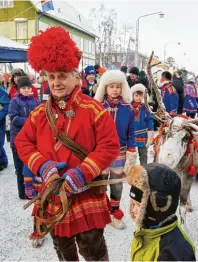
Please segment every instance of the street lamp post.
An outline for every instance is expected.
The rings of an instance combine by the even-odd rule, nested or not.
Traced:
[[[139,39],[139,22],[140,18],[146,17],[149,16],[156,15],[158,14],[160,18],[163,18],[164,16],[165,15],[161,12],[156,12],[154,13],[148,14],[138,17],[136,21],[136,37],[135,52],[135,66],[138,66],[138,55]]]
[[[164,47],[164,65],[166,61],[166,50],[168,45],[174,44],[181,45],[181,43],[179,42],[175,43],[166,43]]]

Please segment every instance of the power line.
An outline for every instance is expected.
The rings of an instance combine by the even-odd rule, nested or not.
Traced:
[[[12,21],[19,16],[27,11],[28,11],[33,8],[34,8],[34,5],[28,8],[22,12],[18,14],[16,14],[18,15],[14,17],[7,21],[1,25],[0,24],[0,28],[9,22]],[[40,1],[36,3],[35,6],[41,2],[42,1]]]

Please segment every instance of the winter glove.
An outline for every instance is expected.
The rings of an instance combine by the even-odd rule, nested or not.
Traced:
[[[69,169],[66,173],[63,174],[62,178],[64,178],[66,183],[65,188],[67,195],[71,195],[73,193],[78,193],[82,190],[83,192],[83,189],[86,185],[85,178],[82,171],[80,167],[76,167],[76,168]]]
[[[66,167],[67,165],[67,163],[65,162],[57,162],[51,160],[44,162],[41,166],[39,170],[39,173],[42,178],[46,184],[49,180],[49,179],[53,177],[53,176],[58,174],[58,170]]]
[[[125,165],[123,170],[126,175],[128,175],[128,174],[133,166],[136,165],[137,157],[137,152],[133,152],[127,151],[126,154],[126,160]]]
[[[32,183],[29,183],[25,184],[25,193],[29,200],[30,199],[31,199],[35,197],[36,195],[37,197],[38,192],[34,189]]]
[[[148,131],[148,137],[146,145],[147,148],[149,148],[153,141],[154,133],[154,132],[155,131],[152,130]]]

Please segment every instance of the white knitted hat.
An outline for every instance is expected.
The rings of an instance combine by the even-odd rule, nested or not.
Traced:
[[[131,102],[133,102],[133,97],[134,93],[138,92],[136,91],[141,91],[144,95],[145,91],[145,86],[144,85],[139,83],[140,84],[135,84],[135,85],[131,87],[130,92],[131,90]],[[144,101],[143,102],[144,104]]]
[[[121,92],[122,99],[126,102],[131,102],[131,98],[130,89],[127,82],[125,74],[119,70],[112,70],[110,71],[106,71],[102,76],[94,98],[95,99],[101,102],[104,100],[104,97],[106,93],[106,86],[112,83],[121,83],[122,89],[122,94]]]

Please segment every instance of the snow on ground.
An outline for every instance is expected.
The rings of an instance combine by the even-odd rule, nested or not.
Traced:
[[[43,247],[36,249],[34,249],[28,239],[28,235],[32,228],[31,207],[24,211],[22,206],[28,201],[20,200],[18,197],[16,179],[12,157],[8,144],[6,144],[6,150],[8,153],[10,163],[8,168],[1,172],[0,173],[0,252],[0,262],[5,260],[10,261],[58,261],[56,254],[54,250],[50,236],[47,237]],[[130,245],[133,233],[135,230],[135,226],[129,215],[129,186],[125,184],[121,206],[125,214],[126,229],[120,231],[115,229],[108,225],[105,230],[105,235],[109,251],[110,261],[130,261]],[[187,224],[191,240],[193,241],[198,252],[198,200],[197,196],[198,188],[198,183],[194,183],[191,193],[191,196],[194,210],[192,213],[188,213],[187,218]]]

